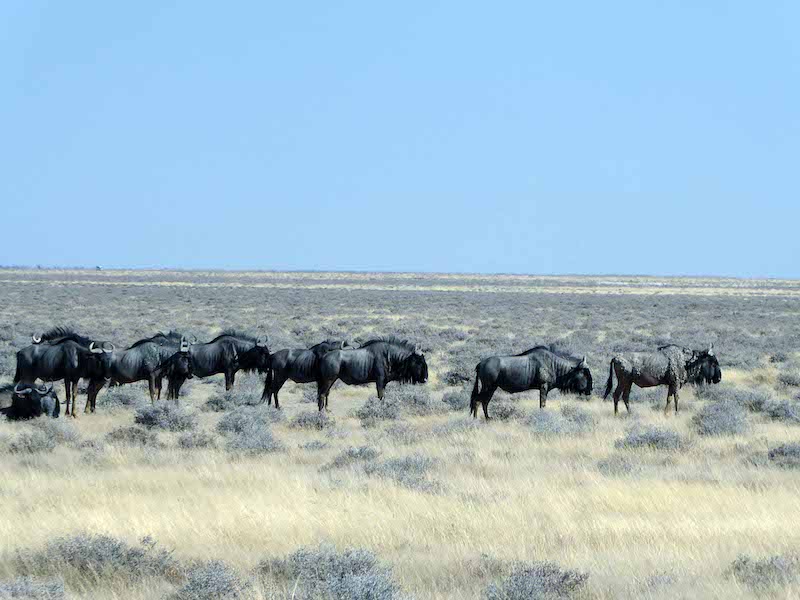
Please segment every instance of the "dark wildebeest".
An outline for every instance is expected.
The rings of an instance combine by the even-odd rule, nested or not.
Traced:
[[[471,396],[470,414],[477,419],[477,403],[481,402],[485,418],[489,420],[488,405],[497,387],[511,394],[538,388],[540,397],[540,408],[545,408],[548,391],[557,389],[563,392],[590,395],[592,391],[592,377],[585,358],[578,358],[554,351],[544,346],[537,346],[517,355],[509,356],[495,356],[484,359],[476,367],[476,378]]]
[[[695,379],[708,369],[712,374],[712,381],[718,376],[721,381],[721,373],[718,362],[711,345],[707,351],[699,351],[674,345],[662,346],[655,352],[641,352],[618,355],[611,359],[604,399],[612,392],[614,374],[617,378],[617,385],[613,397],[615,414],[618,414],[618,404],[621,397],[629,413],[629,397],[633,383],[642,388],[666,385],[668,389],[665,411],[667,414],[671,396],[674,400],[675,413],[678,413],[679,390],[689,379]]]
[[[18,383],[14,388],[12,395],[12,403],[9,407],[0,409],[0,413],[6,416],[10,420],[23,420],[35,418],[44,415],[54,418],[58,418],[60,413],[60,402],[53,389],[52,384],[46,386],[38,387],[28,384]]]
[[[320,358],[318,380],[318,407],[320,411],[327,407],[329,390],[338,378],[349,385],[375,382],[379,399],[383,399],[386,385],[392,381],[415,384],[427,382],[428,376],[428,366],[421,350],[407,342],[390,337],[371,340],[356,349],[344,349],[330,351]]]
[[[115,346],[109,342],[95,342],[64,328],[56,328],[38,338],[38,342],[17,352],[17,367],[13,383],[34,384],[36,379],[48,381],[64,380],[66,401],[65,414],[76,417],[77,382],[82,378],[95,380],[109,377],[111,357]],[[70,413],[70,400],[73,405]]]
[[[297,383],[307,383],[317,381],[319,359],[329,351],[344,349],[348,344],[344,341],[326,340],[307,349],[286,349],[278,351],[270,356],[270,365],[265,382],[264,390],[261,398],[262,402],[266,399],[271,406],[273,395],[275,399],[275,407],[279,408],[278,393],[286,381],[290,379]]]
[[[190,347],[186,338],[177,332],[171,331],[167,334],[159,333],[151,337],[140,340],[124,350],[113,352],[110,368],[111,382],[118,384],[125,384],[147,380],[151,402],[160,399],[163,377],[174,376],[176,367],[184,372],[187,378],[191,377],[191,362],[188,353]],[[90,383],[86,410],[95,411],[97,396],[106,381],[97,378]]]
[[[266,336],[258,338],[232,330],[226,330],[211,341],[203,344],[194,344],[189,347],[189,353],[194,376],[202,378],[217,374],[223,373],[225,377],[225,385],[226,391],[231,389],[235,382],[235,374],[239,371],[256,371],[260,373],[268,372],[270,357]],[[182,376],[176,375],[171,378],[169,382],[171,393],[178,394],[183,381]]]

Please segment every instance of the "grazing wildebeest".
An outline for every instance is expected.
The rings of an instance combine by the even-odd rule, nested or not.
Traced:
[[[203,344],[194,344],[189,347],[189,353],[194,376],[205,377],[221,373],[225,375],[225,390],[230,390],[235,382],[235,374],[239,371],[257,371],[261,373],[269,372],[270,356],[266,336],[258,338],[232,330],[226,330],[211,341]],[[178,394],[183,381],[181,375],[175,375],[169,382],[171,393]]]
[[[317,380],[319,359],[329,351],[344,349],[348,344],[344,341],[326,340],[307,349],[286,349],[276,352],[270,356],[270,366],[268,370],[263,393],[261,398],[262,402],[266,399],[271,406],[273,395],[275,399],[275,407],[279,408],[278,393],[288,378],[297,383],[309,383]]]
[[[428,367],[422,351],[408,342],[389,337],[375,339],[367,342],[357,349],[345,349],[329,351],[319,359],[318,390],[318,407],[320,411],[327,407],[329,390],[338,378],[349,385],[375,382],[379,399],[383,399],[386,385],[392,381],[416,384],[426,382],[428,377]]]
[[[18,383],[14,388],[12,395],[12,404],[8,407],[0,409],[0,413],[10,420],[23,420],[35,418],[44,415],[54,418],[58,418],[60,413],[60,402],[51,384],[39,387],[28,384]]]
[[[160,399],[163,378],[174,373],[176,365],[187,365],[190,361],[188,356],[189,344],[186,338],[179,333],[171,331],[167,334],[159,333],[151,337],[137,341],[128,348],[113,353],[110,365],[111,383],[125,384],[147,380],[151,402]],[[95,379],[90,384],[86,409],[94,413],[96,406],[96,399],[105,382],[101,379]]]
[[[33,384],[37,378],[46,381],[64,380],[66,401],[65,414],[76,417],[77,382],[82,378],[90,380],[109,377],[110,366],[114,345],[109,342],[95,342],[64,328],[57,328],[39,337],[37,343],[22,349],[17,354],[17,367],[13,383]],[[70,401],[73,407],[70,413]]]
[[[540,408],[545,408],[548,392],[554,388],[567,393],[590,395],[592,391],[592,377],[585,358],[578,358],[552,350],[544,346],[537,346],[517,355],[509,356],[495,356],[484,359],[476,367],[476,378],[471,396],[470,414],[477,419],[477,403],[481,402],[485,418],[489,420],[488,405],[497,387],[507,392],[514,393],[535,389],[539,389],[540,401]]]
[[[613,397],[615,414],[618,414],[618,404],[621,396],[628,412],[630,412],[629,397],[633,383],[642,388],[666,385],[668,389],[665,411],[667,414],[671,396],[674,400],[675,413],[678,413],[679,391],[683,384],[708,369],[712,371],[712,381],[718,374],[721,381],[721,373],[712,345],[705,351],[699,351],[674,345],[661,346],[656,352],[640,352],[618,355],[611,359],[604,399],[608,397],[613,386],[613,377],[617,376],[617,384]]]

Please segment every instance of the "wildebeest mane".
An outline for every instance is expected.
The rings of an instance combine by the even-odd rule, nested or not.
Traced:
[[[580,363],[582,361],[583,357],[576,356],[562,350],[557,350],[553,344],[549,345],[550,346],[542,345],[536,346],[514,356],[525,356],[540,350],[545,350],[560,358]]]
[[[176,345],[180,344],[182,338],[183,338],[182,334],[171,329],[167,334],[161,333],[163,332],[158,332],[154,335],[150,337],[139,340],[127,348],[130,349],[139,346],[146,343],[153,342],[157,339],[155,338],[163,337],[173,341]]]
[[[68,326],[57,326],[42,334],[41,337],[41,342],[58,340],[71,339],[83,345],[88,345],[91,341],[90,339],[75,332],[74,329]]]
[[[215,342],[219,340],[223,337],[232,337],[244,340],[251,342],[255,344],[258,338],[250,334],[244,333],[238,330],[231,328],[224,330],[208,343]]]
[[[399,350],[404,356],[401,358],[406,358],[415,351],[416,347],[407,340],[403,340],[393,336],[387,336],[385,337],[381,337],[370,340],[361,345],[360,348],[366,348],[379,343],[385,343],[394,348],[392,349]]]

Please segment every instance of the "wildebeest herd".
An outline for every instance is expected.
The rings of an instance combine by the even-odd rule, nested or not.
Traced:
[[[266,339],[228,329],[205,344],[173,331],[143,339],[120,351],[109,341],[91,339],[65,327],[56,327],[44,334],[32,336],[32,344],[18,351],[12,405],[1,410],[11,420],[60,415],[60,403],[51,382],[63,380],[65,388],[65,414],[77,417],[78,382],[82,379],[88,383],[85,412],[95,412],[97,395],[104,387],[147,380],[151,402],[160,400],[164,377],[168,382],[167,399],[178,400],[181,386],[187,379],[224,374],[226,391],[233,388],[237,371],[262,373],[265,377],[261,400],[280,408],[278,394],[286,381],[317,384],[318,410],[327,410],[330,389],[338,379],[349,385],[374,383],[381,400],[388,382],[423,384],[428,381],[428,367],[422,348],[393,337],[372,339],[355,348],[344,341],[326,340],[307,349],[284,349],[270,354]],[[476,418],[479,401],[486,419],[490,419],[488,405],[498,388],[510,393],[539,389],[540,408],[544,409],[549,391],[591,396],[593,388],[592,375],[585,357],[575,357],[540,345],[514,356],[492,356],[477,363],[469,413]],[[611,392],[615,375],[618,382],[613,397],[615,414],[621,398],[629,412],[629,395],[634,384],[640,387],[668,386],[666,412],[672,397],[677,413],[679,389],[686,383],[708,384],[721,382],[721,371],[712,346],[705,350],[695,350],[670,344],[649,352],[620,354],[611,359],[604,400]]]

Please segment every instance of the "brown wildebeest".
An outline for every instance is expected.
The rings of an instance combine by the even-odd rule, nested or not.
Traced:
[[[699,351],[672,345],[659,348],[656,352],[628,353],[616,356],[611,360],[604,400],[610,394],[613,384],[613,378],[616,373],[617,385],[613,395],[614,413],[618,414],[618,403],[621,398],[630,413],[629,396],[633,383],[642,388],[666,385],[668,389],[665,414],[669,409],[670,397],[674,398],[675,413],[678,412],[679,389],[696,373],[710,366],[719,369],[712,345],[705,351]]]

